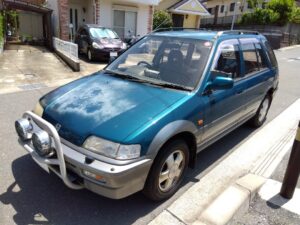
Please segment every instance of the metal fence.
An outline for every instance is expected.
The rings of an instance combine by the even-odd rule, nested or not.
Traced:
[[[235,24],[234,29],[247,30],[253,30],[257,31],[266,36],[273,48],[276,49],[283,47],[290,46],[288,45],[300,44],[300,24],[294,24],[290,23],[283,26],[261,25],[243,25]],[[229,30],[231,25],[227,24],[219,24],[215,25],[207,24],[201,24],[201,28],[206,28],[206,29],[219,31],[220,30]]]
[[[54,49],[60,52],[70,58],[76,60],[78,60],[78,45],[74,43],[66,41],[64,41],[58,38],[54,37],[53,38],[53,45]]]
[[[215,25],[215,23],[218,25],[227,25],[232,23],[233,17],[234,16],[221,16],[216,18],[212,17],[205,17],[201,18],[201,26],[214,25]],[[235,22],[239,21],[241,17],[241,15],[236,15]]]

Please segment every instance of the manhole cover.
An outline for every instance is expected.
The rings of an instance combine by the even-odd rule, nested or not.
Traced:
[[[20,89],[27,90],[31,90],[36,89],[48,87],[44,84],[40,83],[36,83],[34,84],[26,84],[18,86]]]
[[[26,73],[24,74],[25,78],[30,79],[37,77],[36,76],[36,74],[32,73]]]

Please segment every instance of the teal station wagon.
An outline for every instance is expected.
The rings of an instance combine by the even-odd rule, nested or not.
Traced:
[[[248,121],[255,127],[261,126],[266,119],[267,113],[278,85],[278,68],[275,56],[266,38],[257,32],[243,31],[228,31],[218,32],[194,30],[176,29],[151,33],[140,40],[111,63],[103,70],[70,83],[54,90],[41,98],[33,111],[26,111],[22,118],[15,122],[20,144],[29,152],[34,160],[45,170],[53,172],[60,177],[67,186],[73,189],[86,188],[101,195],[115,199],[123,198],[141,190],[152,200],[163,200],[173,195],[180,186],[188,167],[194,167],[197,153],[242,124]]]

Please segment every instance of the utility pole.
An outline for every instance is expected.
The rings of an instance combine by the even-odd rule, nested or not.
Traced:
[[[231,26],[231,30],[235,29],[234,28],[234,25],[236,17],[236,8],[238,8],[238,5],[241,3],[237,0],[235,2],[234,9],[234,13]]]

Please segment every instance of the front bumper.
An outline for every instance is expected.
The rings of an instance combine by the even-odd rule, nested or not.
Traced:
[[[69,188],[76,189],[86,188],[96,193],[109,198],[116,199],[123,198],[143,189],[146,179],[153,160],[145,159],[124,165],[117,165],[94,159],[91,159],[84,154],[75,150],[62,142],[54,126],[45,120],[33,113],[29,111],[22,116],[29,119],[34,128],[33,132],[43,129],[50,135],[54,144],[56,155],[54,158],[47,158],[39,156],[34,149],[30,140],[24,142],[19,139],[19,143],[30,153],[32,157],[40,166],[46,170],[50,170],[60,177]],[[86,175],[85,170],[102,178],[97,180]]]
[[[118,57],[123,51],[126,51],[122,49],[117,49],[113,50],[108,48],[102,49],[97,49],[93,48],[91,49],[92,51],[93,57],[96,59],[110,59],[110,52],[116,52]]]

